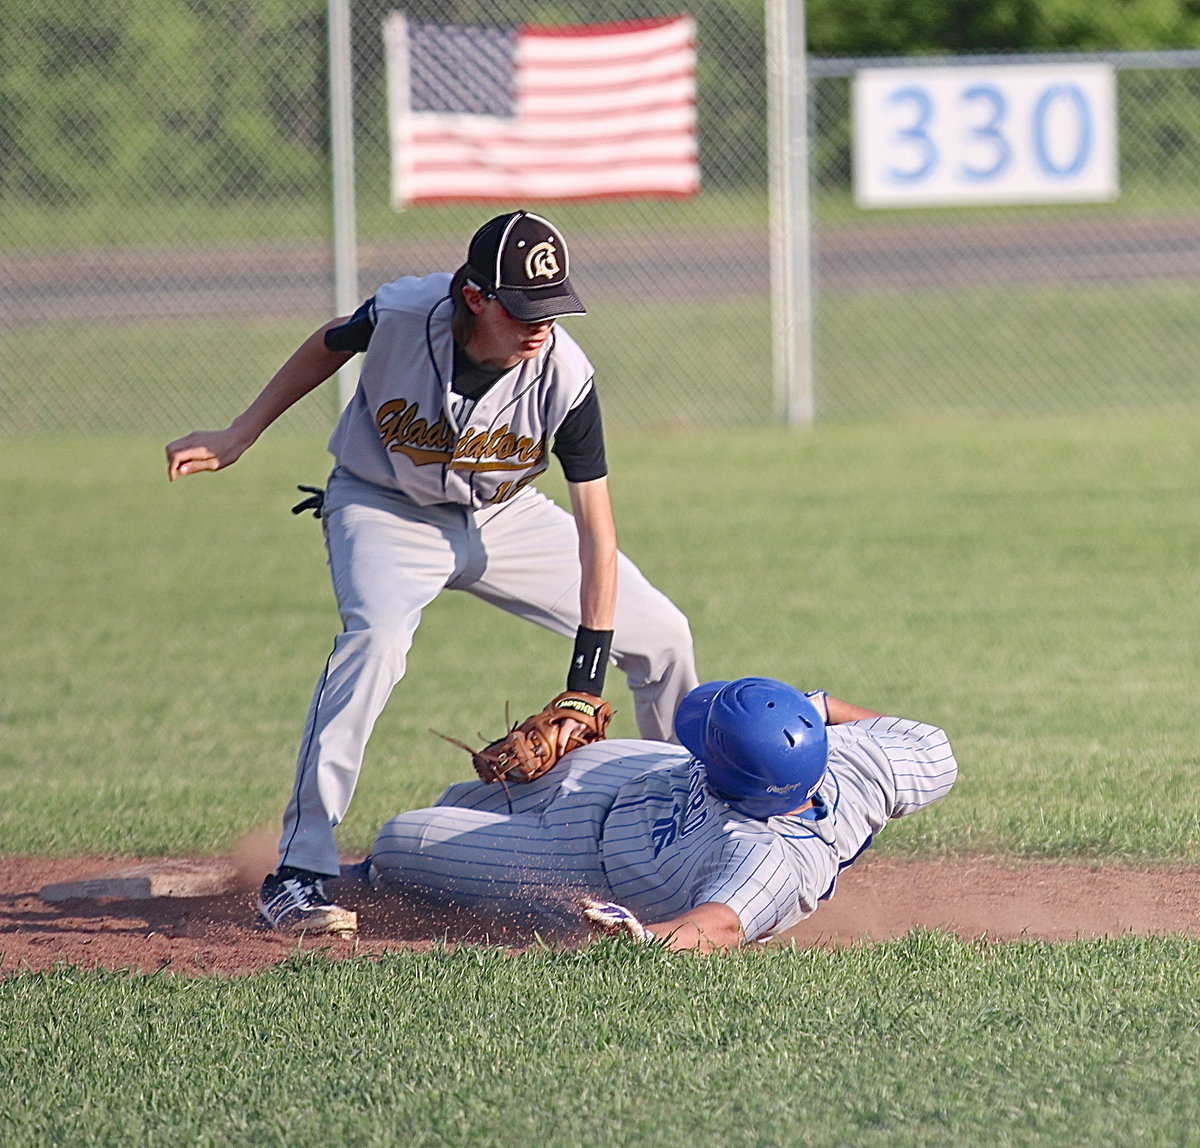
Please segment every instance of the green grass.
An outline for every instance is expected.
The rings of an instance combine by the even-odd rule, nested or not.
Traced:
[[[197,426],[222,426],[247,405],[302,340],[328,316],[305,319],[257,319],[238,323],[234,339],[229,319],[210,319],[117,323],[105,320],[64,325],[47,341],[46,330],[36,326],[3,334],[11,369],[0,378],[0,427],[13,436],[83,430],[96,435],[130,434],[130,428],[180,428],[180,434]],[[325,390],[282,417],[280,430],[313,430],[329,426],[335,412],[337,381],[331,381]]]
[[[84,251],[113,246],[148,248],[185,242],[205,245],[326,242],[332,231],[332,215],[326,187],[288,199],[229,201],[216,205],[202,201],[116,198],[109,201],[47,205],[10,196],[3,204],[4,233],[0,238],[0,252],[11,254]],[[659,233],[664,229],[728,231],[732,219],[738,226],[762,231],[770,225],[767,188],[719,189],[705,187],[699,196],[683,200],[629,199],[547,203],[542,209],[570,235],[586,233]],[[359,244],[387,243],[407,233],[459,238],[470,234],[488,214],[509,209],[505,203],[426,205],[398,213],[391,205],[386,171],[359,172],[356,218]],[[993,222],[1002,217],[1123,219],[1135,215],[1195,214],[1195,185],[1187,179],[1157,180],[1141,169],[1125,175],[1121,196],[1113,202],[953,208],[957,220]],[[820,186],[809,205],[819,226],[872,226],[902,220],[906,223],[945,222],[945,207],[864,210],[855,203],[848,186]]]
[[[1200,415],[1115,418],[971,421],[620,437],[612,445],[613,488],[623,548],[691,617],[703,678],[765,673],[946,727],[961,757],[962,779],[952,799],[882,835],[881,850],[1060,856],[1130,862],[1200,860],[1192,695],[1200,670],[1195,627]],[[0,458],[4,546],[0,554],[0,839],[9,853],[220,854],[246,832],[277,822],[309,693],[337,626],[317,523],[289,514],[297,483],[321,481],[328,467],[321,437],[270,434],[231,471],[167,485],[158,441],[41,438],[9,442]],[[366,847],[380,823],[399,809],[430,801],[446,782],[464,776],[465,755],[429,733],[429,727],[468,739],[559,689],[568,651],[561,640],[460,594],[444,594],[425,615],[408,672],[379,725],[342,840],[347,851]],[[611,684],[618,734],[634,734],[629,695],[618,675]]]
[[[872,290],[822,295],[817,331],[820,378],[818,404],[822,419],[957,414],[1023,414],[1131,410],[1196,402],[1194,315],[1199,296],[1194,283],[1164,281],[1139,284],[1133,293],[1128,284],[1031,284],[1018,291],[1008,286],[965,286],[955,290]]]
[[[55,970],[0,979],[0,1143],[504,1145],[1071,1145],[1193,1143],[1200,1112],[1200,942],[1136,937],[1058,945],[965,943],[920,931],[900,940],[837,951],[749,951],[704,960],[603,943],[579,952],[514,956],[479,948],[331,962],[307,955],[248,979]],[[944,802],[888,828],[873,850],[895,856],[985,853],[1123,864],[1200,861],[1200,799],[1195,788],[1196,571],[1200,564],[1200,414],[968,419],[614,436],[612,481],[623,547],[692,617],[703,677],[765,673],[946,726],[961,760],[961,782]],[[222,855],[250,830],[277,826],[308,693],[337,626],[316,523],[290,515],[295,483],[319,481],[327,468],[322,436],[272,433],[229,472],[166,484],[160,440],[62,436],[9,440],[0,454],[0,846],[5,854]],[[427,732],[431,726],[466,738],[559,689],[567,655],[563,642],[461,595],[444,595],[426,614],[405,679],[379,724],[341,842],[348,852],[366,846],[381,821],[467,775],[465,756]],[[634,733],[628,692],[613,680],[617,735]]]
[[[1172,939],[1008,945],[970,944],[916,932],[902,940],[840,951],[748,952],[725,958],[681,958],[607,942],[578,953],[537,953],[517,959],[480,949],[332,963],[308,957],[251,979],[175,978],[59,970],[0,982],[0,1009],[7,1023],[0,1058],[7,1085],[0,1109],[5,1144],[94,1143],[441,1145],[784,1144],[843,1146],[1192,1143],[1200,1107],[1195,1081],[1200,1065],[1200,946]]]
[[[327,189],[319,188],[312,196],[267,201],[253,200],[212,205],[199,200],[130,202],[126,200],[47,206],[10,197],[3,205],[4,230],[0,252],[16,253],[76,252],[115,245],[142,249],[188,242],[206,245],[327,242],[333,225]],[[732,219],[740,226],[762,229],[768,225],[766,190],[745,191],[705,191],[703,195],[688,200],[620,200],[553,203],[542,209],[570,234],[660,232],[662,227],[727,230]],[[484,201],[474,204],[428,205],[398,213],[390,204],[390,190],[385,177],[360,181],[356,216],[359,243],[387,243],[407,233],[464,239],[488,216],[509,209],[507,204]]]
[[[816,329],[817,405],[822,423],[954,415],[1018,415],[1128,411],[1198,405],[1194,380],[1196,287],[1161,281],[1140,285],[1135,304],[1126,286],[1042,286],[1021,291],[983,286],[956,290],[827,293],[822,298]],[[6,435],[74,433],[121,434],[137,428],[171,437],[195,426],[223,425],[248,403],[296,346],[326,315],[238,322],[208,319],[78,323],[61,330],[49,344],[41,327],[7,331],[3,338],[8,368],[0,378],[0,426]],[[622,433],[771,425],[774,403],[767,299],[699,297],[659,303],[651,312],[618,299],[598,299],[593,314],[571,326],[597,367],[607,425]],[[328,426],[336,405],[336,384],[331,383],[283,417],[279,430],[315,433]],[[648,321],[668,342],[644,337]]]
[[[58,332],[48,348],[45,331],[37,327],[3,333],[2,340],[11,368],[0,376],[0,443],[11,436],[82,431],[107,435],[129,434],[131,428],[158,428],[171,437],[197,426],[223,426],[254,397],[288,355],[327,315],[297,319],[264,319],[236,324],[236,335],[228,319],[160,320],[149,323],[82,322]],[[662,304],[656,318],[687,350],[682,359],[664,365],[662,345],[629,336],[638,325],[640,311],[625,304],[604,304],[572,331],[585,344],[600,373],[606,422],[610,427],[683,426],[711,420],[745,426],[769,424],[772,412],[770,345],[761,335],[767,320],[765,299]],[[332,380],[280,420],[279,430],[320,432],[336,414],[336,381]],[[694,372],[685,401],[681,403],[681,373]]]

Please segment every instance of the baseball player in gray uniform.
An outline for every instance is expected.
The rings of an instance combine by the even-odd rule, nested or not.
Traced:
[[[444,588],[463,590],[574,640],[566,688],[601,695],[610,659],[625,673],[633,695],[636,721],[643,737],[670,739],[675,709],[697,680],[688,620],[617,548],[598,399],[588,358],[555,320],[586,313],[569,279],[568,251],[560,232],[541,216],[518,210],[491,219],[475,233],[459,271],[403,278],[383,286],[354,313],[318,327],[229,428],[186,435],[166,447],[169,479],[234,463],[273,421],[359,353],[365,353],[358,386],[329,440],[335,466],[315,510],[323,523],[330,570],[343,626],[314,692],[301,742],[294,789],[285,811],[278,870],[264,880],[258,911],[271,927],[349,934],[357,927],[356,915],[329,900],[322,881],[341,871],[333,829],[348,810],[373,725],[406,666],[406,657],[423,610]],[[560,460],[567,481],[571,514],[530,485],[548,468],[550,452]]]
[[[475,781],[451,786],[434,807],[403,813],[385,824],[357,875],[379,890],[415,891],[423,897],[494,912],[498,905],[578,904],[592,927],[682,949],[715,949],[770,938],[805,919],[833,894],[838,874],[861,854],[890,819],[907,815],[945,796],[956,780],[957,766],[945,733],[935,726],[868,710],[815,691],[806,694],[774,679],[747,678],[701,685],[683,700],[674,723],[682,747],[640,740],[609,740],[578,748],[536,781],[509,790]]]

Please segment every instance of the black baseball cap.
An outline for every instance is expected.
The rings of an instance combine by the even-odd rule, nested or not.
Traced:
[[[570,315],[585,315],[586,309],[574,291],[568,277],[569,259],[566,244],[557,228],[541,217],[525,211],[516,211],[490,219],[473,235],[468,252],[468,273],[477,286],[493,294],[513,317],[521,322],[538,322]]]

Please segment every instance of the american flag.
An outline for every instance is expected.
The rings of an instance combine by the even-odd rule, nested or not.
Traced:
[[[578,26],[462,26],[416,23],[395,12],[385,21],[394,206],[440,201],[579,199],[627,196],[688,196],[698,193],[700,182],[695,120],[695,23],[689,16]]]

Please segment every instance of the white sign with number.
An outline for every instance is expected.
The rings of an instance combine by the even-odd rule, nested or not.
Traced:
[[[950,204],[1019,203],[1111,200],[1118,192],[1114,73],[1108,64],[1064,64],[865,69],[856,74],[853,89],[854,194],[859,206],[870,208]]]

